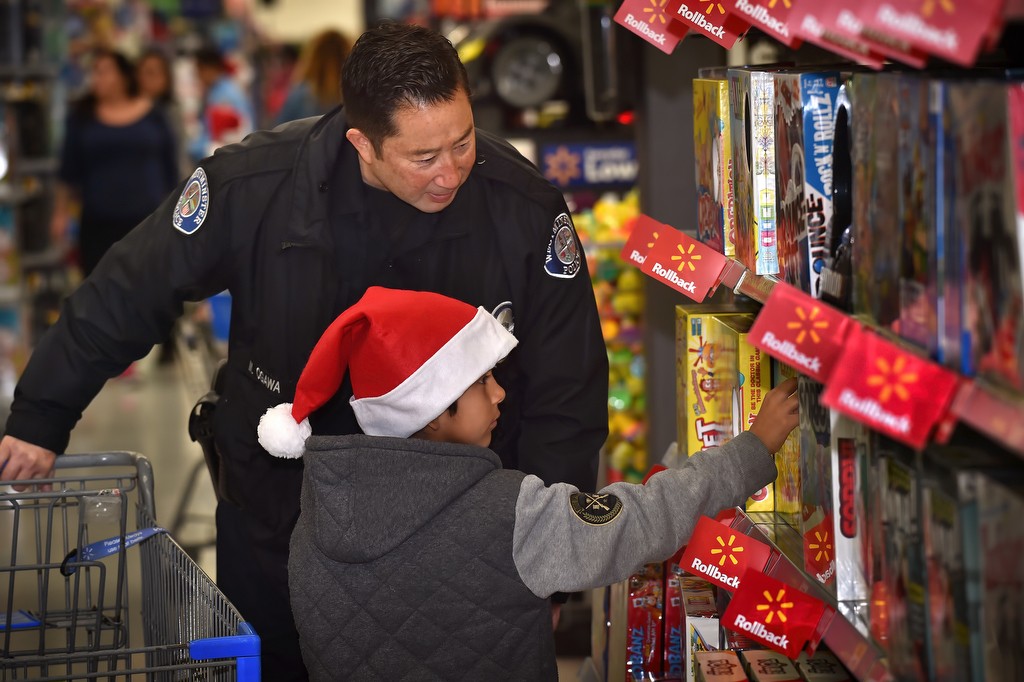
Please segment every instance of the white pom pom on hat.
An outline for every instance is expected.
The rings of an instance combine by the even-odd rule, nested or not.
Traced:
[[[259,442],[267,451],[278,457],[290,459],[300,458],[303,454],[306,439],[311,435],[312,430],[308,418],[304,419],[300,422],[296,422],[292,412],[292,403],[283,403],[270,408],[261,416],[257,429]]]
[[[365,434],[406,438],[418,432],[456,401],[468,387],[510,353],[518,342],[488,311],[439,294],[371,287],[356,304],[341,314],[324,333],[313,350],[297,384],[294,402],[273,406],[259,419],[258,441],[270,454],[285,458],[302,457],[305,441],[311,433],[308,416],[331,399],[348,371],[354,391],[350,403],[360,426]]]

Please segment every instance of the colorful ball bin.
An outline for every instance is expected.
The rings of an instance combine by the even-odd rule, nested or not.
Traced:
[[[620,252],[628,236],[631,225],[639,213],[638,192],[632,191],[623,196],[605,194],[589,207],[578,211],[573,218],[585,251],[596,298],[609,361],[609,436],[606,445],[608,482],[626,481],[641,482],[649,467],[646,439],[645,406],[645,366],[643,352],[642,318],[644,309],[643,280],[640,272],[622,260]]]

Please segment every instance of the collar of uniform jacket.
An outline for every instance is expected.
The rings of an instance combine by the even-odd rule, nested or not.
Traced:
[[[317,220],[326,220],[329,195],[334,194],[344,212],[355,215],[362,213],[364,206],[363,182],[356,152],[345,136],[349,126],[342,106],[320,117],[302,139],[295,164],[292,188],[292,210],[286,238],[289,242],[308,244],[317,242],[313,228]],[[482,165],[487,160],[480,148],[480,136],[478,135],[476,167]],[[450,225],[455,232],[462,232],[458,225]],[[320,191],[321,184],[327,184],[327,191]],[[340,172],[335,172],[335,165],[341,163]]]

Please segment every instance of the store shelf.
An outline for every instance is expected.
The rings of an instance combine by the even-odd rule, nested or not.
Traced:
[[[1012,394],[1002,389],[987,384],[980,380],[964,381],[955,396],[950,411],[957,420],[966,424],[1024,458],[1024,398]]]
[[[12,170],[16,174],[20,175],[41,174],[51,174],[56,172],[59,166],[58,158],[50,157],[43,157],[39,158],[30,158],[18,159]]]
[[[962,422],[1024,459],[1024,397],[990,384],[984,380],[963,378],[955,394],[949,413],[949,418],[936,435],[938,441],[943,442],[951,432],[954,422]],[[761,303],[768,299],[777,281],[769,276],[757,276],[733,258],[729,259],[720,278],[720,284],[729,287],[738,295],[743,295]],[[913,352],[918,352],[913,347],[887,330],[873,329],[875,332]],[[848,316],[862,326],[865,321]]]
[[[31,200],[41,195],[42,191],[39,186],[26,189],[26,188],[14,186],[9,183],[0,183],[0,204],[12,204],[17,205]]]
[[[58,71],[55,66],[42,64],[17,66],[7,65],[0,65],[0,79],[9,80],[20,80],[38,78],[56,78]]]
[[[814,579],[801,569],[803,553],[803,537],[780,517],[771,513],[749,513],[737,508],[732,528],[769,546],[772,550],[772,556],[764,573],[796,588],[831,606],[836,612],[826,630],[822,641],[858,680],[865,682],[881,682],[892,679],[882,649],[866,635],[869,626],[855,616],[865,611],[858,604],[841,604]]]

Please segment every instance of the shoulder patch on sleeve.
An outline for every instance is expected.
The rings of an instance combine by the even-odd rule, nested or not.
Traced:
[[[189,179],[179,197],[173,213],[172,220],[175,229],[187,235],[195,233],[202,225],[208,213],[210,198],[209,186],[205,170],[198,166]]]
[[[623,506],[621,500],[614,495],[608,494],[574,493],[569,498],[570,507],[575,515],[581,520],[589,525],[604,525],[613,521],[621,513]]]
[[[556,217],[552,226],[544,264],[545,272],[553,277],[567,279],[574,278],[581,268],[582,258],[582,251],[570,216],[563,212]]]

